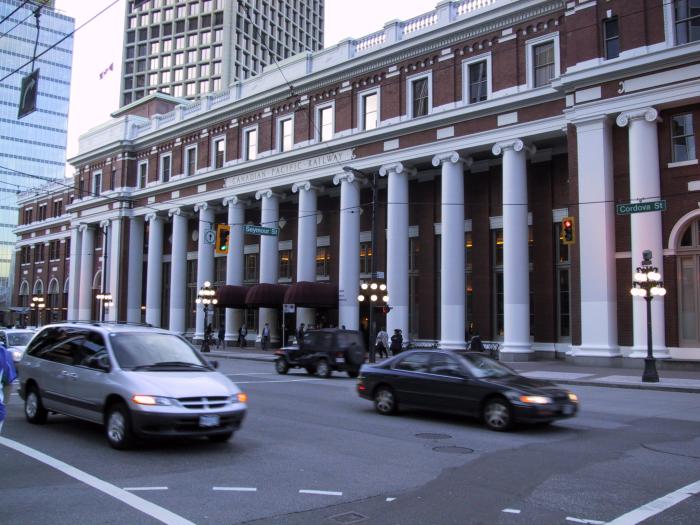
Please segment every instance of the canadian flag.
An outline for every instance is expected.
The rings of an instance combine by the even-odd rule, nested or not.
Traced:
[[[104,71],[99,74],[99,76],[100,80],[104,78],[108,73],[108,72],[113,71],[113,69],[114,63],[111,63]]]

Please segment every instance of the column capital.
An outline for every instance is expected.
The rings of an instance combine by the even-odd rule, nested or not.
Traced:
[[[506,150],[511,149],[516,152],[524,151],[532,156],[536,151],[536,147],[533,145],[527,145],[523,140],[519,139],[515,139],[511,140],[503,141],[497,143],[493,145],[492,150],[493,155],[499,156]]]
[[[393,163],[382,165],[379,170],[379,175],[382,177],[386,176],[392,171],[399,175],[404,174],[408,176],[416,175],[417,171],[415,168],[406,166],[401,162],[397,162]]]
[[[195,204],[194,209],[195,212],[200,212],[208,210],[211,207],[208,202],[201,202],[203,203],[199,203]]]
[[[92,229],[90,224],[82,224],[78,225],[78,230],[80,233],[84,233],[90,229]]]
[[[449,162],[454,164],[461,163],[468,167],[472,165],[473,161],[471,157],[467,158],[466,159],[460,156],[458,152],[454,151],[448,151],[450,152],[441,153],[434,156],[432,160],[432,165],[436,167],[440,166],[445,163]]]
[[[100,221],[100,229],[105,230],[106,230],[110,227],[111,223],[111,220],[107,219]]]
[[[188,216],[186,212],[180,207],[174,207],[176,208],[172,208],[168,211],[168,215],[169,217],[180,216],[186,217]]]
[[[274,197],[282,199],[283,195],[283,194],[275,192],[271,189],[267,188],[269,189],[259,190],[258,190],[255,195],[255,199],[257,200],[261,200],[264,198],[270,199]]]
[[[247,199],[242,199],[238,196],[234,195],[235,196],[228,196],[222,199],[222,206],[231,208],[235,207],[242,206],[249,204]]]
[[[636,110],[624,112],[619,114],[616,119],[616,124],[620,127],[626,127],[631,121],[636,120],[643,119],[650,123],[658,121],[658,112],[653,106]]]
[[[158,220],[163,220],[164,218],[157,213],[155,212],[151,212],[153,213],[146,214],[145,217],[145,221],[148,222],[152,222]]]
[[[292,193],[300,193],[301,190],[306,191],[311,191],[320,192],[321,188],[313,184],[309,181],[304,181],[300,182],[297,182],[292,185]]]
[[[337,186],[341,184],[344,180],[349,183],[362,182],[366,179],[357,176],[354,172],[344,172],[338,174],[333,177],[333,184]]]

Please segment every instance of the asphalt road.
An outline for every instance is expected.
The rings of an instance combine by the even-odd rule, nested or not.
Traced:
[[[340,374],[324,381],[293,370],[288,376],[277,376],[270,363],[222,360],[221,370],[250,394],[249,411],[241,431],[227,444],[192,441],[145,443],[135,450],[120,452],[108,448],[99,426],[53,415],[46,426],[32,426],[24,421],[20,399],[13,395],[0,444],[0,523],[37,524],[143,524],[162,523],[230,524],[243,523],[268,524],[557,524],[610,522],[637,509],[637,514],[618,520],[617,524],[697,524],[700,513],[700,420],[700,395],[694,394],[574,386],[583,406],[578,417],[547,427],[524,428],[508,434],[489,432],[477,421],[412,411],[388,418],[375,413],[370,402],[357,398],[354,381]],[[667,495],[648,512],[643,506]],[[23,445],[32,457],[15,450]],[[658,512],[644,521],[649,512]]]

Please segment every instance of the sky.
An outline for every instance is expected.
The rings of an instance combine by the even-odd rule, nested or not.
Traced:
[[[124,24],[125,0],[56,0],[56,8],[76,20],[76,28],[113,3],[107,10],[75,33],[68,130],[67,159],[78,154],[78,137],[90,129],[108,121],[111,113],[118,109],[122,45]],[[434,9],[438,0],[325,0],[325,47],[333,46],[346,37],[357,38],[380,30],[386,22],[395,19],[404,20]],[[72,176],[72,168],[68,166],[66,176]]]

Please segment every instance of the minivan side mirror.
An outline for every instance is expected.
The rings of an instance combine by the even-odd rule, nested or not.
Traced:
[[[111,370],[111,366],[110,361],[108,355],[100,355],[97,359],[96,363],[98,368],[103,371],[108,372]]]

